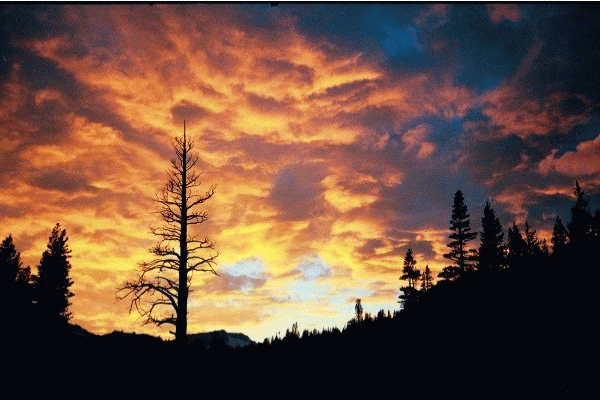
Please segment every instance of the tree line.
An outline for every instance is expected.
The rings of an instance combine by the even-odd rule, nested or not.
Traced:
[[[43,327],[45,335],[57,334],[67,328],[71,315],[69,308],[71,304],[70,299],[74,294],[70,289],[74,281],[69,277],[71,252],[66,231],[57,223],[52,230],[46,249],[43,253],[37,267],[37,273],[32,273],[31,267],[23,265],[20,253],[17,249],[11,233],[0,243],[0,268],[2,289],[0,293],[4,300],[1,304],[9,304],[8,310],[9,318],[11,325],[10,330],[16,334],[37,326]]]
[[[485,202],[480,233],[471,230],[469,214],[464,199],[463,193],[459,190],[455,192],[449,230],[448,252],[443,256],[452,262],[438,274],[438,283],[453,282],[476,272],[482,275],[493,275],[508,270],[522,275],[536,271],[536,267],[548,266],[547,274],[562,266],[564,271],[565,264],[571,262],[575,265],[583,265],[597,260],[596,252],[600,245],[600,210],[591,213],[585,193],[576,180],[574,192],[574,203],[571,209],[571,219],[566,227],[558,215],[556,216],[550,246],[545,239],[539,239],[536,231],[525,221],[523,233],[515,222],[508,228],[506,241],[501,223],[489,201]],[[399,279],[407,283],[400,288],[399,302],[404,310],[418,302],[420,296],[433,287],[433,277],[428,265],[422,273],[416,266],[413,252],[410,247],[405,254],[402,274]],[[479,235],[479,245],[471,245]]]

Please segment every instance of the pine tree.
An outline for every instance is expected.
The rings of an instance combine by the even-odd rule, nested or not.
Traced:
[[[6,297],[9,301],[14,298],[16,289],[16,283],[21,265],[20,253],[18,253],[14,244],[12,236],[10,235],[4,239],[0,245],[0,283],[2,287],[0,290],[3,297]],[[6,301],[1,304],[7,305]]]
[[[399,279],[407,281],[407,286],[400,287],[401,293],[398,299],[400,299],[399,303],[405,308],[416,301],[417,293],[416,285],[422,273],[416,268],[416,261],[414,258],[413,252],[411,248],[409,248],[406,253],[404,258],[403,273]]]
[[[16,249],[12,236],[10,235],[4,239],[0,245],[0,295],[2,302],[8,309],[9,320],[14,319],[23,320],[31,310],[32,298],[32,283],[30,267],[23,267],[20,254]]]
[[[551,241],[552,245],[552,252],[553,256],[557,257],[561,257],[566,253],[566,249],[568,241],[568,232],[562,222],[559,216],[557,216],[554,224],[552,237]]]
[[[525,240],[524,240],[518,227],[514,222],[513,226],[508,229],[507,257],[508,266],[513,269],[520,269],[524,264],[524,259],[526,254],[527,248],[527,244]]]
[[[63,326],[70,320],[71,314],[68,309],[71,304],[69,300],[74,294],[69,289],[73,283],[69,275],[71,267],[69,260],[71,256],[71,251],[68,246],[68,238],[65,229],[61,229],[60,225],[58,222],[53,229],[47,246],[47,250],[43,253],[38,269],[38,275],[36,279],[36,288],[37,300],[39,311],[44,322],[55,328]]]
[[[462,192],[459,190],[455,193],[452,214],[450,222],[450,229],[452,232],[448,237],[452,240],[447,244],[451,251],[443,256],[452,261],[454,265],[445,267],[439,275],[440,278],[451,281],[456,279],[467,271],[474,269],[475,251],[467,248],[469,242],[475,238],[477,233],[471,231],[469,216]]]
[[[499,271],[503,266],[505,262],[505,251],[503,243],[504,235],[502,231],[502,227],[494,211],[489,202],[485,202],[484,215],[482,219],[482,230],[480,233],[479,264],[479,269],[487,271]]]
[[[421,291],[425,292],[432,288],[433,286],[433,274],[431,270],[427,264],[422,275],[421,276]]]
[[[588,202],[585,197],[585,194],[577,180],[574,192],[575,199],[575,203],[571,209],[571,220],[568,225],[570,247],[572,248],[572,254],[575,256],[584,256],[587,249],[588,241],[591,237],[592,217],[588,209]]]

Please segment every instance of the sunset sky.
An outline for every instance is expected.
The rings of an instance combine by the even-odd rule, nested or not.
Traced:
[[[548,239],[556,214],[568,222],[575,179],[584,187],[592,210],[600,207],[600,47],[600,9],[597,4],[520,4],[297,4],[93,5],[0,5],[0,237],[12,235],[25,263],[35,270],[54,224],[59,221],[70,236],[73,322],[93,332],[132,331],[170,336],[166,329],[149,326],[123,302],[116,302],[116,287],[134,274],[138,263],[152,259],[148,250],[156,241],[149,229],[161,223],[153,197],[163,188],[172,153],[171,139],[182,134],[184,121],[196,145],[204,188],[216,184],[215,196],[204,204],[210,219],[195,232],[216,242],[218,276],[196,274],[190,301],[189,333],[219,329],[245,333],[258,342],[284,331],[297,321],[301,331],[344,325],[353,316],[355,298],[361,298],[365,311],[396,310],[403,256],[411,246],[421,270],[428,264],[436,274],[443,268],[453,196],[458,188],[464,193],[473,228],[479,230],[484,202],[489,199],[505,227],[528,222]]]

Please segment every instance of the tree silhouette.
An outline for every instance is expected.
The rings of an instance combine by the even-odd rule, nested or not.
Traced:
[[[399,301],[403,308],[405,308],[416,301],[417,293],[418,295],[417,283],[422,273],[416,268],[416,261],[414,258],[412,249],[410,247],[406,253],[404,258],[403,273],[399,279],[407,281],[407,286],[400,287],[401,293],[399,297],[400,301]]]
[[[525,253],[530,263],[534,259],[538,257],[547,255],[548,251],[545,241],[542,241],[538,238],[536,230],[529,227],[528,221],[525,222],[525,235],[524,239],[526,244],[526,249]]]
[[[433,281],[434,277],[432,272],[428,265],[426,265],[426,266],[423,273],[422,273],[420,278],[421,282],[421,291],[425,292],[432,288],[433,286]]]
[[[552,252],[554,256],[561,256],[565,254],[568,240],[568,232],[564,226],[559,216],[557,216],[554,224],[551,242],[552,244]]]
[[[183,136],[175,139],[173,147],[176,157],[171,161],[167,183],[161,194],[156,196],[155,200],[159,205],[159,212],[165,225],[152,229],[152,233],[159,238],[159,242],[149,251],[156,257],[151,261],[141,263],[137,278],[126,282],[118,288],[118,299],[130,298],[130,311],[134,308],[146,319],[144,323],[152,323],[160,326],[167,324],[175,326],[176,343],[183,344],[187,343],[187,326],[188,302],[193,272],[208,272],[218,275],[214,269],[215,260],[219,252],[201,256],[200,251],[214,249],[214,243],[207,238],[200,239],[189,232],[191,227],[205,222],[209,215],[204,211],[200,211],[199,207],[213,196],[215,188],[214,184],[205,192],[201,194],[196,193],[200,176],[194,169],[199,157],[192,153],[194,146],[192,140],[186,137],[185,120]]]
[[[0,297],[2,301],[8,308],[9,320],[14,319],[23,319],[31,306],[32,302],[32,278],[29,266],[23,267],[20,254],[16,249],[12,236],[10,235],[4,239],[0,245]]]
[[[0,278],[2,286],[2,292],[6,293],[7,292],[12,296],[14,292],[17,279],[21,265],[20,253],[16,249],[11,234],[4,239],[0,245]]]
[[[571,220],[568,225],[570,247],[572,251],[572,255],[576,257],[584,257],[585,255],[588,240],[591,236],[592,226],[592,216],[588,209],[588,202],[585,197],[585,193],[577,180],[574,192],[575,199],[575,203],[571,209]]]
[[[499,271],[505,263],[505,251],[503,243],[504,234],[502,231],[502,227],[494,211],[489,202],[486,202],[484,209],[484,215],[482,219],[482,230],[480,234],[479,261],[479,269],[486,271]]]
[[[508,228],[507,256],[507,260],[510,267],[514,269],[519,269],[523,266],[525,257],[527,252],[527,243],[523,238],[521,233],[517,225],[513,222],[513,226]]]
[[[447,245],[451,251],[443,256],[452,261],[454,265],[445,267],[439,275],[440,278],[451,281],[455,280],[462,274],[467,271],[474,269],[475,251],[467,248],[468,242],[472,240],[476,237],[477,233],[471,231],[469,216],[462,192],[459,189],[455,194],[454,198],[450,229],[453,232],[448,236],[451,240]]]
[[[71,304],[69,300],[74,294],[69,289],[74,282],[69,276],[71,266],[69,259],[71,256],[71,251],[68,246],[68,238],[66,233],[66,229],[62,229],[58,222],[53,229],[46,249],[42,255],[41,261],[38,266],[38,274],[35,280],[36,295],[38,307],[42,320],[53,328],[62,328],[70,320],[71,314],[68,309]]]

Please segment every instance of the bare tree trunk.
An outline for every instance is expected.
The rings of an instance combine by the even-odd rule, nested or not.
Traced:
[[[181,345],[187,344],[187,304],[188,290],[187,273],[188,253],[187,246],[188,240],[187,227],[187,213],[188,209],[187,202],[187,156],[187,147],[183,146],[182,159],[181,214],[181,228],[179,244],[180,250],[179,271],[178,302],[176,332],[176,342]],[[186,143],[186,136],[185,119],[184,122],[183,142]]]
[[[213,267],[218,253],[206,256],[199,254],[200,251],[214,249],[214,243],[206,237],[202,239],[190,234],[189,226],[204,223],[208,218],[208,213],[196,209],[212,197],[215,189],[214,184],[203,195],[194,191],[199,185],[199,174],[192,169],[198,160],[198,156],[192,153],[193,142],[187,139],[185,121],[183,138],[176,138],[173,145],[176,157],[171,163],[167,184],[161,195],[157,195],[156,201],[160,204],[160,214],[165,224],[152,230],[153,234],[159,237],[159,242],[150,250],[157,258],[140,264],[140,273],[136,279],[126,282],[117,289],[122,294],[119,299],[131,297],[130,312],[134,306],[141,315],[146,317],[146,323],[153,323],[159,326],[166,324],[173,325],[175,329],[175,340],[182,348],[187,342],[187,328],[188,300],[191,289],[191,280],[193,272],[207,272],[218,275]]]

